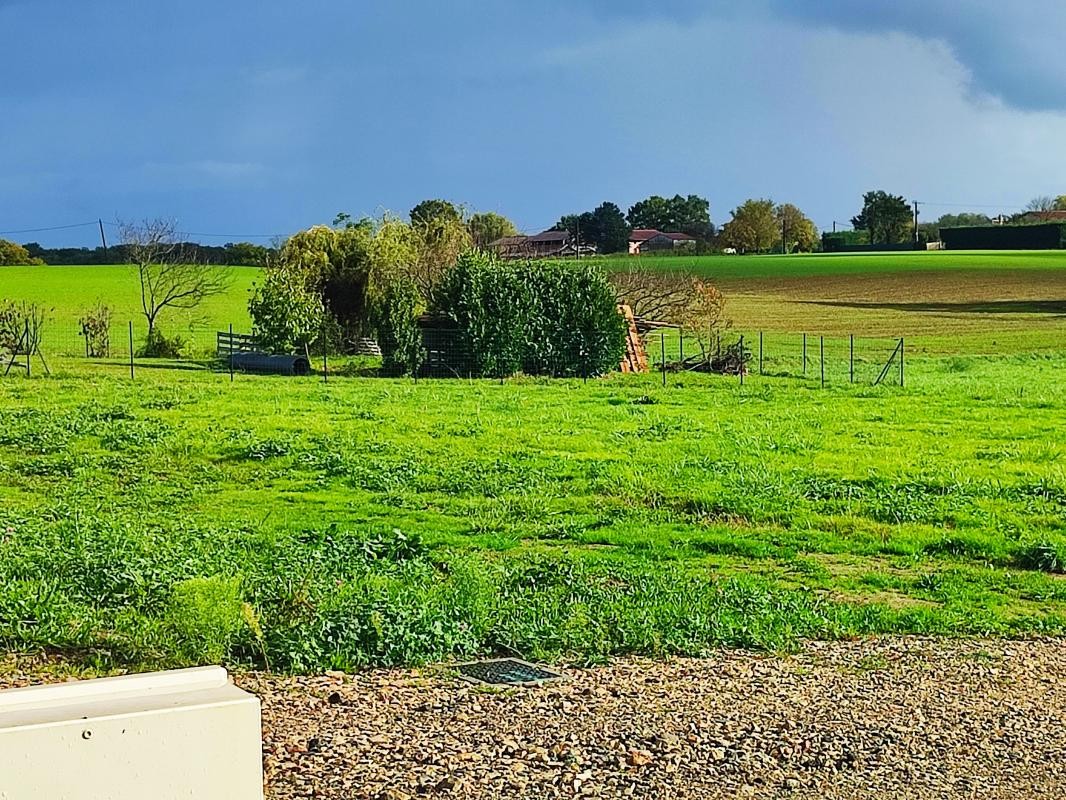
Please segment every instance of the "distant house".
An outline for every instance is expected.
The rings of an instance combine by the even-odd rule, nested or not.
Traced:
[[[490,247],[499,257],[512,259],[529,258],[565,257],[596,254],[596,247],[586,244],[577,246],[569,231],[548,230],[533,236],[514,236],[502,238],[491,243]]]
[[[500,238],[490,243],[489,248],[502,258],[508,259],[527,258],[530,254],[530,249],[527,244],[529,237],[524,235],[514,235]]]
[[[547,257],[567,254],[566,250],[571,250],[571,235],[568,231],[558,230],[547,230],[541,233],[528,237],[527,244],[533,257]]]
[[[1051,210],[1047,211],[1033,211],[1026,213],[1022,218],[1022,222],[1028,223],[1066,222],[1066,210]]]
[[[655,229],[634,229],[629,236],[629,254],[634,255],[657,251],[671,250],[679,245],[696,242],[695,238],[683,233],[669,232],[662,232]]]

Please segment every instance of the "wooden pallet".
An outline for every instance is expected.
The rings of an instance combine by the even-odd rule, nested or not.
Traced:
[[[622,373],[645,373],[649,371],[648,358],[643,339],[638,330],[635,318],[631,308],[628,304],[621,304],[618,311],[623,315],[627,323],[626,350],[620,365]]]

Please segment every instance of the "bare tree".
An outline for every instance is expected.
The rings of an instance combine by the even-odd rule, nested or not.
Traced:
[[[1038,196],[1030,200],[1025,207],[1025,211],[1030,212],[1048,212],[1056,209],[1056,199],[1050,196]]]
[[[711,340],[722,330],[731,327],[724,315],[725,299],[716,286],[690,274],[641,268],[640,266],[609,273],[609,280],[614,288],[617,302],[629,305],[636,317],[673,324],[697,340],[703,352],[708,354]]]
[[[165,309],[195,309],[207,298],[224,293],[229,287],[230,275],[227,269],[201,262],[191,250],[178,240],[174,224],[171,220],[155,219],[136,224],[124,223],[120,225],[120,234],[129,260],[137,270],[140,285],[142,309],[147,321],[149,343],[153,340],[159,315]]]

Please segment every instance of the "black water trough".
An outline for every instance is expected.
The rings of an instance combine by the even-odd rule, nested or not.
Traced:
[[[233,365],[234,369],[249,372],[298,376],[305,376],[310,374],[311,370],[310,364],[306,356],[296,355],[280,355],[246,352],[232,354]]]

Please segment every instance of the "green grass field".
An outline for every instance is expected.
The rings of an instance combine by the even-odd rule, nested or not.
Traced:
[[[136,270],[130,266],[115,265],[111,266],[60,266],[0,267],[0,300],[35,302],[47,311],[47,322],[42,347],[46,353],[56,355],[75,355],[82,352],[83,344],[78,334],[78,320],[85,312],[99,303],[106,305],[113,311],[112,341],[118,347],[126,342],[128,322],[133,321],[139,342],[146,331]],[[160,319],[160,327],[169,335],[180,335],[190,343],[190,354],[201,354],[214,347],[214,334],[232,324],[235,331],[249,331],[250,325],[247,304],[252,286],[259,272],[256,268],[225,268],[229,275],[229,287],[225,294],[207,298],[201,306],[193,310],[165,310]]]
[[[643,257],[638,263],[658,269],[682,270],[708,278],[719,285],[727,298],[727,314],[739,332],[843,336],[908,337],[915,352],[944,355],[1056,352],[1066,334],[1066,251],[941,252],[769,256]],[[113,308],[115,321],[114,342],[125,341],[127,324],[132,319],[139,336],[144,334],[136,276],[129,267],[0,267],[0,299],[31,300],[49,309],[50,329],[45,338],[45,352],[74,355],[82,351],[76,319],[98,300]],[[248,331],[247,299],[258,270],[235,267],[229,293],[211,299],[194,312],[165,312],[161,324],[166,332],[188,338],[195,353],[212,349],[216,330]],[[607,268],[620,269],[638,262],[628,256],[601,259]]]
[[[883,354],[864,352],[857,384],[848,385],[836,339],[827,388],[816,377],[749,376],[742,387],[735,378],[693,375],[613,376],[599,380],[421,381],[333,377],[330,381],[228,375],[192,366],[142,363],[133,382],[120,365],[56,358],[53,375],[0,379],[0,647],[10,651],[50,650],[91,667],[180,665],[219,660],[295,671],[441,660],[487,653],[593,661],[618,653],[697,654],[719,645],[785,649],[801,638],[897,632],[951,635],[1066,635],[1066,378],[1063,314],[1039,305],[1061,303],[1056,267],[1024,264],[1018,270],[1049,275],[1002,290],[1036,309],[1014,315],[958,311],[955,332],[918,334],[905,388],[869,385]],[[782,353],[767,372],[794,372],[793,336],[780,317],[814,320],[768,295],[741,307],[751,328],[773,331]],[[881,337],[884,310],[858,306],[845,310],[861,337]],[[121,275],[110,267],[67,301],[48,291],[55,308],[74,308]],[[948,266],[963,300],[991,291],[968,271]],[[27,287],[36,273],[0,271],[0,296],[11,297],[12,273]],[[858,272],[848,292],[866,293],[870,270]],[[1005,271],[985,265],[980,274],[1008,281]],[[930,313],[911,309],[902,318],[917,324]],[[762,267],[786,259],[730,259]],[[244,303],[236,289],[221,318]],[[55,287],[90,274],[68,271]]]

